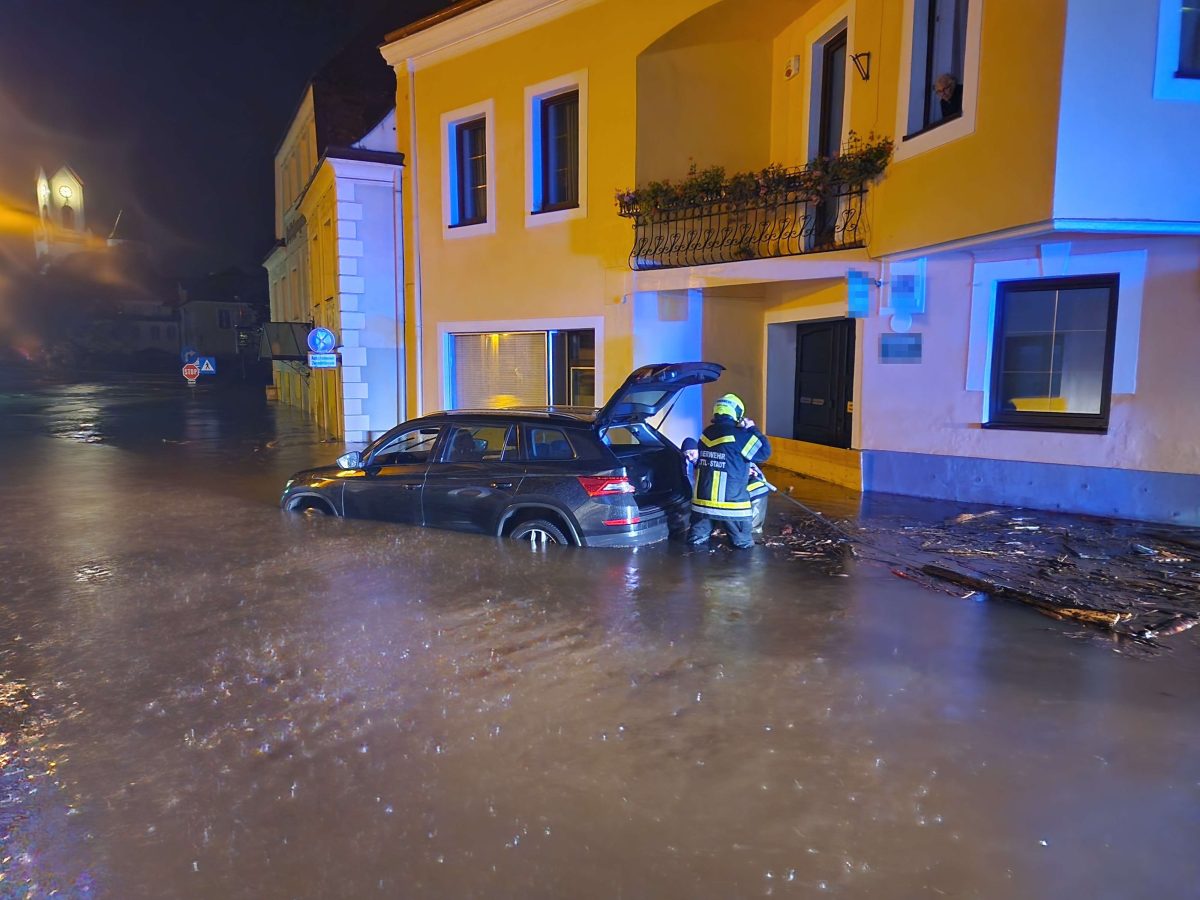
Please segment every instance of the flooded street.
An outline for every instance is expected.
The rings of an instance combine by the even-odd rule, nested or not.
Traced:
[[[721,897],[1195,897],[1200,895],[1200,628],[1178,636],[1164,655],[1134,659],[1020,606],[956,598],[892,576],[886,567],[850,560],[842,571],[777,550],[695,553],[674,544],[639,552],[548,548],[446,532],[282,514],[276,499],[291,472],[338,455],[299,414],[247,392],[189,389],[180,381],[101,385],[0,385],[4,588],[0,606],[0,897],[229,898],[348,897],[696,898]],[[836,514],[848,513],[847,498],[827,492],[811,501]]]

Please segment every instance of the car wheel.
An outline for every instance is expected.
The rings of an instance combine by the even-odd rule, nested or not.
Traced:
[[[532,546],[540,546],[550,544],[568,545],[570,542],[564,533],[554,524],[546,520],[536,519],[526,521],[517,525],[510,534],[511,539],[529,542]]]
[[[290,511],[294,512],[307,518],[321,518],[332,515],[332,511],[323,502],[308,500],[291,507]]]

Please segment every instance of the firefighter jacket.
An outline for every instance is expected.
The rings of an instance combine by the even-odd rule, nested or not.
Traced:
[[[753,516],[750,486],[751,481],[762,482],[761,476],[750,476],[751,464],[765,461],[771,455],[768,439],[757,429],[740,428],[730,416],[715,416],[700,438],[692,510],[699,515],[716,519],[749,519]],[[759,494],[765,488],[765,484],[754,492]]]

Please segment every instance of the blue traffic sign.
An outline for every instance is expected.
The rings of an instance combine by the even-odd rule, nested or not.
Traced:
[[[186,363],[195,362],[199,356],[198,351],[192,347],[184,347],[181,351],[181,362]]]
[[[198,356],[195,361],[201,375],[215,375],[217,372],[216,358],[211,356]]]
[[[308,333],[307,342],[308,348],[315,353],[328,353],[334,350],[336,343],[336,337],[332,331],[323,327],[317,327]]]
[[[308,366],[313,369],[322,368],[337,368],[338,364],[338,354],[333,352],[325,353],[310,352],[308,355]]]

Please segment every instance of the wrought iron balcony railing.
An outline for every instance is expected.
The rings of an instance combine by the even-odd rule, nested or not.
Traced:
[[[799,186],[766,196],[740,201],[717,196],[699,203],[644,210],[634,199],[618,198],[619,214],[634,222],[634,246],[629,258],[632,270],[647,270],[782,257],[864,246],[867,235],[864,220],[865,182],[835,185],[819,197],[814,197],[800,184],[804,168],[787,170]]]

